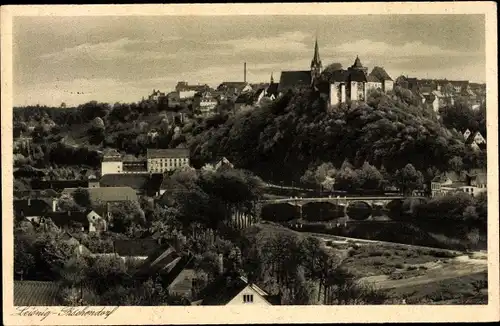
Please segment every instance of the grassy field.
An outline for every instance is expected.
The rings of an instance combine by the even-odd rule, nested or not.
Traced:
[[[487,304],[488,300],[487,293],[487,272],[481,272],[468,275],[420,285],[413,285],[395,288],[387,291],[391,297],[403,299],[409,304]]]
[[[400,244],[393,244],[348,240],[339,237],[297,232],[286,228],[276,223],[260,223],[254,227],[253,232],[258,233],[258,238],[263,239],[277,233],[293,234],[301,237],[314,236],[321,240],[333,253],[344,258],[343,264],[358,280],[388,293],[391,298],[398,302],[405,300],[407,304],[487,304],[487,261],[485,252],[479,252],[468,254],[462,252],[439,249],[417,247]]]

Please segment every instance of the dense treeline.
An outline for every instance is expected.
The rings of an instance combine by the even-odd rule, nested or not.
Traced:
[[[198,128],[193,131],[194,138],[190,142],[194,161],[204,162],[218,155],[224,155],[237,165],[257,172],[265,179],[298,181],[308,168],[327,162],[340,169],[346,159],[356,168],[360,168],[366,161],[378,169],[382,167],[391,174],[409,164],[422,173],[433,170],[444,171],[451,170],[450,161],[456,157],[461,158],[465,168],[472,168],[486,165],[484,154],[474,152],[464,145],[463,137],[458,132],[447,129],[439,122],[432,111],[415,105],[411,92],[396,88],[392,96],[372,91],[366,104],[352,105],[344,105],[327,110],[325,100],[315,91],[304,91],[288,94],[270,105],[232,115],[213,125],[206,123],[203,129]]]

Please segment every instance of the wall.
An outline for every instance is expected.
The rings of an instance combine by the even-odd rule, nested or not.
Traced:
[[[159,172],[171,171],[176,169],[182,166],[188,166],[190,163],[188,158],[151,158],[147,160],[147,168],[148,172],[158,173]]]
[[[358,90],[357,83],[355,82],[351,82],[350,89],[350,97],[351,101],[357,101],[358,99]]]
[[[186,90],[188,91],[179,91],[179,98],[182,99],[190,98],[195,97],[193,96],[197,93],[196,92],[191,90]]]
[[[384,92],[388,92],[393,90],[394,82],[389,80],[385,80],[384,83]]]
[[[249,286],[245,288],[232,299],[227,305],[272,305],[260,295],[253,289]],[[253,302],[251,303],[244,303],[243,300],[243,295],[253,295]]]
[[[330,105],[337,105],[339,102],[340,101],[339,96],[339,84],[333,83],[335,84],[330,84],[330,96],[329,94],[330,100]]]
[[[102,162],[101,165],[101,176],[105,175],[106,174],[121,173],[123,170],[123,166],[122,162]]]

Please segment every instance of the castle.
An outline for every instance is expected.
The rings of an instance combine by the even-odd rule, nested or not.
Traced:
[[[278,87],[278,93],[283,94],[290,90],[300,88],[309,87],[313,87],[318,90],[328,98],[328,103],[331,106],[350,101],[365,101],[368,90],[377,89],[386,92],[393,90],[394,82],[383,67],[374,67],[372,71],[368,75],[368,68],[363,66],[358,56],[352,65],[347,70],[339,69],[326,72],[323,73],[323,69],[322,62],[320,58],[318,42],[316,38],[313,56],[309,70],[299,71],[282,71],[280,81]]]

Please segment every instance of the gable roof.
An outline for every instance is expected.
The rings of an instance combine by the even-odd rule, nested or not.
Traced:
[[[254,98],[252,94],[248,93],[242,93],[236,98],[235,103],[246,104],[250,105],[253,104]]]
[[[147,149],[147,157],[148,159],[153,158],[184,158],[187,157],[188,159],[190,154],[189,149],[185,148],[174,148],[172,149]]]
[[[475,138],[479,135],[484,138],[480,133],[479,131],[474,131],[468,136],[465,142],[466,145],[470,145],[475,142]]]
[[[13,203],[14,209],[14,213],[16,218],[31,216],[39,216],[44,214],[52,210],[52,206],[46,200],[40,199],[23,199],[21,200],[14,200]]]
[[[60,285],[55,282],[33,281],[22,281],[14,280],[14,306],[56,306],[60,305],[59,297],[60,289]]]
[[[383,67],[375,66],[372,70],[370,74],[370,76],[374,76],[375,77],[380,81],[386,81],[384,80],[392,81],[392,79]]]
[[[265,299],[268,295],[266,292],[254,284],[249,283],[246,278],[236,273],[227,272],[217,278],[210,284],[206,288],[202,290],[198,299],[202,301],[201,305],[225,305],[228,303],[246,287],[251,286],[253,290]]]
[[[381,81],[375,76],[371,74],[367,76],[367,82],[373,82],[380,83]]]
[[[312,79],[311,73],[308,69],[307,71],[282,71],[281,74],[280,81],[278,87],[278,92],[285,92],[294,88],[299,87],[306,87],[311,85]]]
[[[266,96],[270,96],[272,95],[277,96],[278,94],[278,88],[279,84],[277,83],[271,83],[266,90]]]
[[[107,174],[101,177],[100,182],[100,187],[129,187],[136,190],[140,190],[148,192],[153,194],[159,191],[161,185],[163,181],[163,174],[159,173],[135,173],[133,174]]]
[[[48,180],[32,179],[31,184],[32,189],[42,190],[47,189],[52,189],[56,191],[61,191],[65,188],[69,188],[88,187],[88,180],[77,180],[79,179],[71,180]]]
[[[83,188],[88,191],[92,207],[98,213],[102,214],[107,202],[134,201],[139,201],[135,190],[129,187],[100,187],[98,188]],[[62,193],[64,195],[70,195],[79,188],[65,188]]]
[[[50,218],[55,225],[59,227],[70,226],[75,223],[80,223],[85,228],[89,228],[89,222],[87,216],[90,212],[90,209],[85,211],[77,211],[55,212],[47,212],[43,217]]]
[[[350,71],[349,72],[349,78],[348,76],[349,81],[362,82],[367,82],[366,75],[363,70],[352,70]]]
[[[114,252],[120,256],[127,257],[135,257],[139,256],[143,257],[147,257],[156,250],[158,249],[159,245],[158,241],[153,239],[124,239],[120,240],[114,240]]]
[[[349,75],[349,71],[342,69],[323,73],[322,79],[330,83],[340,82],[344,82],[347,81]]]

